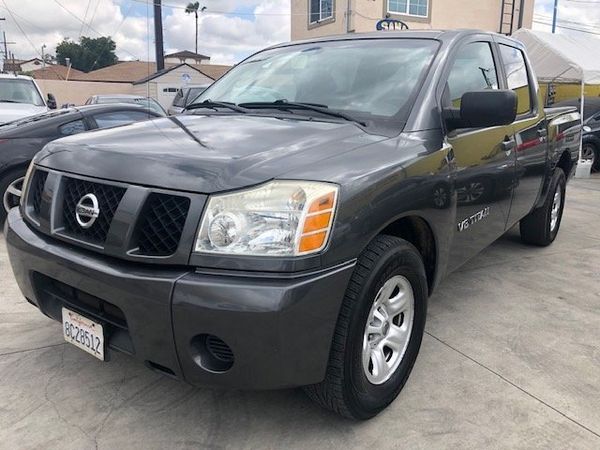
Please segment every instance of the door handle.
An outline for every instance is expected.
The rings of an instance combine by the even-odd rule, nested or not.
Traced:
[[[504,140],[501,145],[503,151],[507,152],[507,154],[511,152],[515,147],[516,145],[516,141],[513,139],[507,139],[509,140]]]

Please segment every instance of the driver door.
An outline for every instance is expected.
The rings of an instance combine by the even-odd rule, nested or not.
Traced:
[[[515,162],[513,153],[515,145],[512,125],[483,128],[456,129],[446,135],[447,144],[452,145],[456,167],[454,185],[457,198],[455,229],[449,264],[450,269],[456,268],[494,241],[504,233],[510,208],[514,181]],[[442,107],[460,107],[461,96],[466,92],[490,89],[498,89],[504,85],[498,65],[498,59],[493,42],[484,38],[465,42],[457,51],[452,61],[442,99]]]

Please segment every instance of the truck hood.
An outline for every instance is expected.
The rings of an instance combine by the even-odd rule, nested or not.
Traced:
[[[293,178],[294,168],[321,161],[337,154],[384,139],[386,137],[368,134],[351,122],[337,123],[246,115],[184,115],[140,122],[126,126],[90,132],[57,140],[48,144],[35,158],[36,164],[61,171],[134,184],[203,193],[212,193],[257,184],[287,174]]]
[[[45,106],[38,106],[30,104],[18,103],[4,103],[0,102],[0,124],[6,123],[11,121],[20,119],[25,117],[42,113],[48,111],[48,108]]]

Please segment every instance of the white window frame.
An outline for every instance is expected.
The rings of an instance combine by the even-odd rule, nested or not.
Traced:
[[[318,24],[324,21],[329,19],[333,19],[334,15],[335,0],[331,0],[331,12],[329,16],[323,17],[323,3],[330,0],[319,0],[319,17],[316,21],[312,21],[313,12],[311,8],[312,6],[312,1],[308,0],[308,4],[309,24],[311,25]]]
[[[412,14],[408,11],[410,11],[410,4],[412,0],[406,0],[406,9],[404,12],[391,10],[390,7],[390,0],[386,0],[387,4],[387,12],[390,14],[403,15],[422,18],[426,18],[429,17],[429,8],[430,0],[426,0],[426,14],[424,15],[416,14]]]

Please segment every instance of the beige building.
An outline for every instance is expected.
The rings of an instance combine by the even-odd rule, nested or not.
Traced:
[[[531,28],[533,17],[534,0],[291,0],[292,11],[291,28],[291,38],[295,40],[327,35],[375,31],[377,22],[384,18],[403,20],[411,29],[447,29],[466,28],[479,29],[507,34],[521,27]]]

